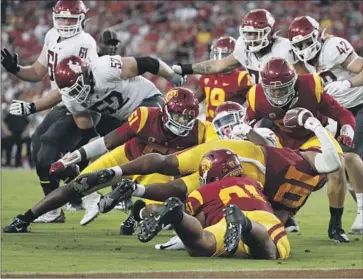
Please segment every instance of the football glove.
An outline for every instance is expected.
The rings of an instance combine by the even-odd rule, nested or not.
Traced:
[[[20,71],[20,68],[18,64],[18,54],[13,55],[5,48],[1,50],[1,63],[6,70],[11,73],[15,75]]]
[[[349,147],[354,148],[353,140],[354,138],[354,131],[352,127],[350,125],[346,124],[344,125],[343,125],[340,131],[340,135],[338,137],[338,141]]]
[[[13,100],[13,101],[9,108],[9,113],[13,115],[17,115],[24,116],[32,114],[36,112],[37,111],[34,103],[28,103],[23,101],[17,100]]]

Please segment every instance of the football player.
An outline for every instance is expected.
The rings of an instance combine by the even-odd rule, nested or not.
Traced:
[[[113,191],[102,199],[99,204],[101,212],[105,212],[109,210],[119,201],[132,195],[160,201],[165,201],[168,197],[175,196],[185,200],[186,195],[197,189],[199,178],[198,169],[201,158],[208,152],[217,148],[226,148],[230,149],[238,154],[246,176],[258,181],[263,185],[265,194],[273,204],[280,220],[284,223],[290,214],[295,213],[304,203],[312,191],[318,189],[325,178],[322,174],[337,171],[341,166],[338,154],[331,139],[321,124],[309,111],[303,109],[297,112],[295,119],[298,124],[314,132],[321,143],[321,152],[314,149],[303,151],[296,151],[286,148],[279,148],[264,146],[259,146],[245,140],[220,140],[210,141],[187,150],[169,155],[163,155],[154,153],[144,155],[124,165],[106,169],[81,176],[65,186],[53,192],[34,207],[26,211],[24,215],[18,215],[9,225],[4,228],[4,232],[14,233],[25,232],[31,221],[44,212],[63,204],[76,195],[84,195],[111,184],[123,181],[121,177],[138,174],[143,175],[157,173],[174,176],[183,175],[184,177],[165,183],[154,184],[147,187],[136,183],[122,183]]]
[[[363,88],[362,84],[363,80],[363,58],[357,55],[352,46],[347,40],[342,38],[325,34],[325,32],[321,32],[319,24],[316,20],[308,16],[303,16],[294,19],[289,28],[288,33],[289,39],[295,54],[301,62],[310,73],[318,73],[324,81],[326,92],[337,100],[340,105],[350,110],[356,118],[356,128],[352,146],[342,146],[348,175],[356,194],[357,206],[357,216],[351,228],[351,233],[363,233],[363,163],[362,159],[363,153]],[[353,131],[348,129],[344,133],[349,133],[353,138]]]
[[[98,45],[98,56],[109,55],[115,55],[119,54],[118,49],[120,45],[120,41],[119,39],[116,31],[112,29],[105,29],[101,34],[99,38]]]
[[[47,73],[49,76],[52,90],[42,98],[29,103],[15,99],[10,107],[10,113],[17,115],[27,115],[54,107],[46,116],[42,122],[36,129],[32,136],[33,160],[44,194],[46,195],[59,186],[59,180],[49,177],[49,168],[51,163],[60,158],[61,154],[65,154],[69,150],[73,150],[82,139],[86,136],[78,128],[63,103],[56,106],[61,100],[55,81],[54,72],[58,62],[64,58],[71,55],[76,55],[88,61],[91,61],[97,58],[96,42],[91,35],[83,31],[87,13],[88,10],[82,1],[71,1],[59,0],[53,9],[53,28],[47,32],[42,51],[37,61],[30,66],[22,66],[18,64],[18,54],[12,55],[6,48],[1,51],[1,62],[6,70],[22,80],[31,81],[41,81]],[[35,221],[37,222],[64,222],[64,215],[60,208],[48,213]]]
[[[68,168],[74,165],[103,155],[81,172],[81,175],[105,168],[112,167],[126,163],[144,154],[154,152],[166,155],[197,145],[205,141],[205,128],[203,123],[197,119],[199,112],[199,103],[193,92],[189,89],[180,87],[176,87],[171,89],[165,96],[165,104],[163,108],[157,107],[140,107],[133,112],[129,117],[127,122],[105,136],[97,139],[66,155],[51,166],[50,172],[59,175]],[[167,182],[173,179],[172,177],[160,175],[153,175],[149,176],[135,176],[133,179],[139,183],[147,184],[162,181]],[[132,213],[121,226],[120,234],[129,235],[133,233],[137,224]],[[88,224],[92,219],[87,219]]]
[[[276,136],[273,131],[267,128],[253,128],[245,121],[246,115],[246,110],[243,106],[238,103],[230,101],[227,101],[222,104],[218,106],[215,112],[215,116],[212,123],[217,134],[220,139],[239,139],[248,140],[256,144],[261,144],[273,146],[281,146]]]
[[[293,65],[297,62],[288,39],[276,35],[275,24],[275,20],[269,11],[262,9],[255,9],[247,13],[243,19],[240,28],[240,35],[235,45],[233,53],[219,60],[210,60],[194,64],[174,65],[172,67],[175,72],[182,75],[189,74],[215,74],[233,70],[241,66],[248,71],[251,77],[251,81],[255,84],[259,82],[260,78],[259,72],[262,71],[264,64],[268,62],[271,57],[282,57],[286,59]]]
[[[141,231],[138,236],[140,242],[149,242],[166,224],[172,224],[174,229],[183,242],[189,255],[209,257],[231,255],[250,257],[260,259],[288,259],[290,252],[290,245],[282,223],[273,213],[271,206],[264,194],[262,184],[244,175],[238,155],[227,149],[218,149],[209,152],[203,156],[199,166],[200,188],[190,193],[187,199],[187,209],[190,215],[183,212],[183,205],[179,198],[174,197],[167,199],[163,205],[153,210],[146,208],[141,210],[139,215],[143,217],[141,223]]]
[[[202,75],[199,80],[200,88],[198,95],[198,99],[200,102],[204,100],[206,101],[206,120],[211,122],[215,114],[216,109],[218,106],[226,101],[234,101],[243,104],[246,99],[246,95],[250,87],[252,86],[248,72],[238,69],[234,69],[234,70],[218,74],[208,75]],[[210,58],[214,60],[219,60],[233,53],[236,40],[231,37],[221,37],[212,45],[211,49]]]
[[[355,129],[355,121],[353,116],[349,111],[342,107],[329,95],[324,92],[320,76],[307,74],[303,75],[297,75],[294,69],[290,66],[286,60],[279,58],[272,58],[265,66],[261,74],[262,82],[252,87],[247,96],[248,107],[247,108],[247,117],[249,121],[258,120],[265,118],[275,122],[276,128],[274,131],[279,138],[282,146],[294,149],[299,148],[303,150],[313,147],[319,148],[320,144],[316,137],[312,132],[305,129],[297,128],[289,128],[284,125],[283,120],[287,110],[296,107],[303,107],[312,112],[315,117],[324,122],[327,116],[335,120],[342,125],[341,134],[342,141],[346,144],[351,144],[352,138],[346,131]],[[329,226],[329,238],[344,242],[348,239],[347,238],[342,228],[341,219],[343,210],[346,185],[344,167],[337,172],[329,175],[328,184],[328,195],[330,203],[331,220]],[[334,139],[332,139],[336,144],[339,152],[338,144]]]

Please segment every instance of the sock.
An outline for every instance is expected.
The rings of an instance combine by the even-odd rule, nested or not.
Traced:
[[[144,194],[146,189],[144,188],[146,187],[140,184],[137,184],[136,190],[133,192],[133,196],[139,197],[143,197]]]
[[[37,218],[31,210],[29,208],[28,212],[27,210],[23,216],[25,218],[21,218],[24,219],[22,220],[28,223],[30,223],[36,219]]]
[[[344,208],[336,208],[330,207],[330,212],[331,216],[329,224],[329,227],[336,227],[341,228],[342,226],[342,217]]]
[[[357,205],[357,214],[363,214],[363,193],[356,193]]]

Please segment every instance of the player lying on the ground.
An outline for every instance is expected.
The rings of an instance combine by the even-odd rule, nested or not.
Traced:
[[[356,122],[356,127],[355,132],[346,127],[342,127],[346,134],[350,133],[353,140],[353,146],[342,145],[347,173],[350,181],[355,191],[357,202],[357,213],[356,218],[351,228],[351,232],[363,234],[363,163],[362,158],[363,155],[363,57],[358,55],[351,44],[346,39],[326,34],[325,30],[321,30],[318,22],[309,16],[302,16],[294,19],[289,27],[288,35],[293,51],[299,59],[299,64],[302,64],[306,70],[311,73],[318,73],[323,80],[327,93],[337,100],[340,105],[348,109],[355,116]]]
[[[316,149],[303,151],[293,150],[286,148],[282,149],[265,146],[258,146],[250,142],[242,140],[221,140],[211,141],[179,153],[165,156],[157,153],[144,155],[124,165],[105,169],[81,176],[65,186],[56,190],[23,215],[18,215],[9,225],[4,228],[4,232],[14,233],[19,232],[26,232],[28,227],[32,220],[43,213],[63,205],[74,196],[83,196],[112,184],[122,181],[123,177],[137,174],[144,175],[156,173],[175,176],[180,175],[186,176],[168,183],[155,184],[148,187],[134,183],[123,183],[103,199],[100,203],[101,212],[112,209],[120,200],[128,198],[132,195],[160,201],[165,201],[168,197],[176,196],[184,200],[187,194],[198,188],[199,184],[198,174],[199,162],[206,153],[216,148],[229,148],[240,156],[241,164],[247,176],[260,182],[264,187],[264,192],[273,205],[275,211],[283,224],[291,213],[295,213],[304,203],[312,191],[319,189],[326,176],[322,174],[334,171],[340,167],[340,160],[333,143],[327,132],[318,120],[312,116],[309,111],[302,109],[290,111],[298,126],[302,126],[314,132],[321,143],[321,151]],[[291,199],[290,193],[294,193],[295,198]]]
[[[170,89],[165,96],[166,103],[162,108],[158,107],[147,108],[141,107],[135,110],[129,117],[127,122],[105,136],[97,139],[83,146],[77,150],[65,156],[56,162],[52,164],[50,171],[54,175],[60,176],[75,164],[95,158],[103,155],[81,172],[81,175],[105,168],[112,167],[126,163],[144,154],[155,152],[163,154],[170,154],[199,144],[205,141],[206,133],[204,123],[197,119],[199,112],[199,104],[193,92],[189,89],[180,87]],[[151,176],[135,176],[134,180],[146,184],[156,182],[168,182],[174,177],[158,175]],[[133,234],[136,222],[132,213],[121,226],[121,234]]]
[[[200,188],[192,192],[187,199],[187,209],[192,216],[183,212],[183,203],[176,197],[168,198],[163,205],[153,209],[145,208],[140,211],[142,219],[141,224],[141,231],[138,236],[140,242],[147,242],[157,235],[165,224],[172,224],[174,229],[183,242],[190,256],[204,256],[208,257],[215,256],[235,255],[260,259],[288,259],[290,252],[290,245],[282,223],[274,214],[270,204],[263,193],[263,188],[261,184],[245,175],[237,154],[227,149],[216,149],[205,154],[200,162],[199,168]]]

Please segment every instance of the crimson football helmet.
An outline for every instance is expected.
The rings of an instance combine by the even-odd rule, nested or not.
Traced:
[[[79,0],[59,0],[53,9],[53,21],[54,27],[58,32],[60,36],[64,38],[68,38],[74,36],[79,33],[83,30],[83,26],[86,16],[88,10],[83,2]]]
[[[238,155],[229,149],[217,149],[211,151],[204,155],[200,163],[199,168],[199,178],[200,186],[216,181],[221,180],[226,177],[234,177],[243,175],[243,171]]]
[[[262,9],[254,9],[247,13],[243,19],[240,28],[240,33],[246,46],[246,51],[255,53],[268,46],[272,42],[274,31],[275,23],[275,19],[268,10]]]
[[[217,107],[215,112],[215,116],[213,119],[212,123],[217,134],[220,139],[233,139],[232,133],[233,127],[244,122],[245,114],[246,116],[246,111],[244,107],[238,103],[230,101],[227,101]]]
[[[233,53],[236,41],[233,37],[220,37],[211,47],[211,49],[210,58],[214,60],[218,60],[223,58]]]
[[[271,105],[275,107],[283,107],[290,103],[296,95],[295,84],[297,79],[297,75],[294,69],[285,59],[281,58],[272,58],[264,67],[261,76],[262,85],[266,98]]]
[[[162,120],[165,126],[174,134],[178,136],[187,136],[194,126],[196,120],[199,114],[199,104],[198,100],[195,95],[190,89],[181,87],[176,87],[169,90],[165,97],[165,105],[163,109],[162,116]]]
[[[60,90],[60,93],[77,102],[82,103],[87,100],[88,96],[92,89],[89,65],[83,60],[79,57],[74,55],[66,58],[60,61],[56,67],[55,72],[55,80]]]
[[[298,59],[305,62],[311,60],[317,55],[320,50],[322,45],[321,40],[320,24],[314,19],[309,16],[302,16],[294,19],[290,25],[288,31],[288,37],[290,41],[292,48]]]

